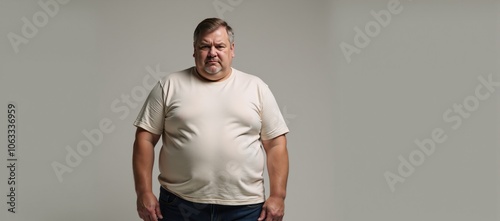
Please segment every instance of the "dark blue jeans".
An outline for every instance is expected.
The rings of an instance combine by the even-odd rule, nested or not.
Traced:
[[[235,206],[212,204],[195,203],[193,202],[187,201],[173,194],[161,187],[159,200],[161,212],[163,216],[163,221],[257,221],[258,218],[262,209],[263,203]]]

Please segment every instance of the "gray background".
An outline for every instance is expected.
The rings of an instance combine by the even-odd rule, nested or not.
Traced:
[[[378,220],[432,221],[436,220],[470,220],[491,221],[500,220],[500,156],[498,137],[500,121],[498,91],[479,103],[479,107],[455,130],[443,118],[443,113],[473,94],[479,78],[493,74],[493,81],[500,81],[500,16],[500,2],[491,0],[469,1],[400,0],[400,14],[393,14],[389,23],[347,62],[339,46],[343,42],[354,45],[355,27],[364,30],[365,24],[375,20],[370,11],[387,10],[388,0],[361,0],[301,1],[297,0],[211,1],[178,0],[164,1],[72,0],[58,10],[27,44],[21,44],[16,54],[7,36],[10,32],[21,35],[22,17],[32,20],[33,15],[43,10],[37,3],[49,0],[17,1],[1,0],[0,5],[0,86],[1,122],[6,122],[6,107],[9,101],[18,104],[18,182],[17,214],[7,213],[7,174],[5,149],[1,152],[0,187],[0,220],[137,220],[131,163],[132,144],[135,129],[132,124],[144,100],[140,92],[145,89],[141,82],[149,75],[148,68],[167,73],[192,66],[192,33],[197,23],[207,17],[223,16],[235,29],[236,43],[234,67],[262,78],[271,87],[291,130],[288,139],[291,164],[285,220],[332,220],[345,221]],[[402,183],[397,183],[393,193],[383,175],[387,171],[397,174],[401,156],[407,159],[411,152],[418,149],[413,140],[429,138],[434,128],[443,128],[448,138]],[[99,122],[105,118],[111,120],[115,130],[104,135],[102,142],[69,173],[64,173],[62,183],[57,178],[51,164],[56,161],[65,164],[66,146],[75,149],[78,143],[87,139],[81,132],[99,128]],[[218,14],[213,2],[222,2],[232,10]],[[0,143],[6,145],[6,125],[0,128]],[[128,107],[121,99],[131,94],[135,96]],[[126,113],[111,108],[113,103],[130,111]],[[159,187],[156,178],[153,183],[156,193]]]

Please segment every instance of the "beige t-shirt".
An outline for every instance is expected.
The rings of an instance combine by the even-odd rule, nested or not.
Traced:
[[[193,67],[185,70],[173,73],[158,82],[151,92],[137,118],[134,125],[155,134],[162,135],[163,144],[159,157],[160,183],[163,187],[184,199],[195,202],[228,205],[238,205],[258,203],[265,201],[263,179],[263,173],[265,161],[264,151],[260,139],[265,140],[271,139],[289,132],[275,99],[268,87],[260,78],[244,73],[233,68],[230,76],[221,82],[210,82],[202,80]]]

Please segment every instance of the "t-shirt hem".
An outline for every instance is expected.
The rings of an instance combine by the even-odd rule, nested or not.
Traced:
[[[265,202],[265,198],[263,197],[258,197],[254,199],[249,199],[237,200],[231,199],[233,200],[219,199],[202,199],[190,197],[182,194],[177,193],[169,189],[162,186],[162,188],[166,189],[167,190],[171,193],[185,200],[196,203],[209,204],[228,205],[232,206],[247,205],[261,203]]]
[[[161,131],[158,130],[148,125],[147,123],[139,121],[135,121],[134,124],[134,126],[142,128],[147,131],[157,135],[161,135]]]
[[[289,133],[289,129],[287,128],[283,128],[279,130],[277,130],[271,133],[266,136],[262,136],[262,139],[265,140],[269,140],[277,137],[281,135]]]

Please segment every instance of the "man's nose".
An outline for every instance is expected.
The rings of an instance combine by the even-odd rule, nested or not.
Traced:
[[[215,46],[211,46],[213,47],[210,47],[210,49],[208,53],[208,54],[210,57],[214,57],[218,54],[216,54],[216,50]]]

